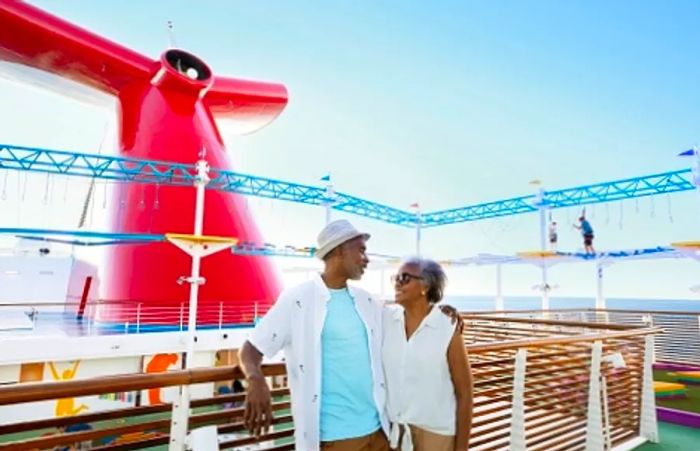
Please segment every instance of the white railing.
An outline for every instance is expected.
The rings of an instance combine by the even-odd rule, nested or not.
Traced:
[[[188,320],[188,303],[184,302],[156,305],[145,302],[131,301],[99,301],[87,303],[81,316],[78,302],[59,303],[47,303],[43,302],[31,303],[0,304],[0,339],[3,335],[40,335],[47,334],[76,336],[185,330]],[[270,303],[261,301],[249,302],[242,306],[238,303],[221,303],[199,305],[197,313],[197,328],[224,329],[254,325],[260,314],[265,312]]]

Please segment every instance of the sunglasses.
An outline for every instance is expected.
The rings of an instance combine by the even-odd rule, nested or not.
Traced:
[[[391,278],[392,282],[397,283],[400,285],[404,285],[408,283],[413,279],[418,280],[422,280],[422,277],[411,274],[404,272],[403,273],[397,274],[392,276]]]

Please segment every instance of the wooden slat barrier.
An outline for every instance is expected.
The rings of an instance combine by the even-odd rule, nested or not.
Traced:
[[[656,362],[684,364],[700,367],[700,312],[686,311],[636,310],[606,309],[555,309],[547,311],[546,316],[554,320],[576,320],[590,323],[610,325],[645,326],[657,326],[663,328],[663,333],[656,337],[654,349]],[[545,316],[541,310],[509,310],[500,312],[476,312],[469,315],[488,317],[495,315],[517,318],[522,321],[539,320]]]
[[[514,449],[510,431],[514,417],[513,406],[515,351],[521,348],[527,349],[524,397],[524,412],[525,446],[530,450],[585,450],[592,343],[602,342],[604,356],[620,352],[627,365],[622,369],[612,369],[609,364],[603,364],[602,371],[606,385],[610,440],[613,447],[639,436],[641,403],[642,371],[645,336],[661,332],[662,328],[644,327],[627,324],[593,323],[567,320],[506,317],[492,314],[462,314],[467,326],[464,332],[474,376],[475,407],[470,450],[499,450]]]
[[[630,324],[613,324],[567,320],[514,318],[496,315],[465,314],[464,336],[474,377],[474,411],[470,449],[483,451],[518,449],[511,441],[511,429],[522,427],[524,432],[522,447],[532,450],[583,450],[586,444],[593,343],[600,343],[603,357],[620,352],[626,364],[624,368],[615,368],[604,362],[601,367],[601,382],[608,391],[604,400],[608,428],[602,427],[614,447],[640,435],[641,399],[645,337],[660,332],[661,328]],[[80,415],[75,417],[39,420],[0,426],[0,450],[39,449],[118,435],[132,435],[132,442],[95,446],[100,450],[132,450],[168,444],[171,406],[165,404]],[[158,374],[136,374],[52,383],[24,384],[0,387],[0,404],[4,405],[98,394],[141,390],[151,388],[239,379],[243,376],[236,366],[176,371]],[[287,387],[273,390],[274,429],[259,438],[249,437],[241,422],[242,407],[229,408],[226,404],[242,402],[243,395],[228,395],[192,401],[194,411],[190,418],[191,427],[217,424],[222,449],[242,447],[255,443],[263,443],[261,450],[293,450],[293,428]],[[45,430],[79,423],[90,423],[94,430],[39,437]],[[36,438],[3,443],[4,435],[36,430]],[[263,370],[268,377],[285,375],[284,365],[267,365]],[[516,371],[524,371],[524,389],[514,385]],[[526,364],[516,366],[516,355],[526,350]],[[131,424],[116,425],[108,423],[115,418],[131,419]],[[516,405],[513,400],[516,394],[523,400]]]
[[[108,437],[131,435],[133,439],[126,443],[116,443],[94,447],[94,449],[117,450],[138,449],[167,444],[169,440],[170,414],[172,407],[169,403],[153,406],[144,406],[66,417],[24,422],[0,426],[0,450],[16,450],[49,449],[61,445],[66,446],[82,442],[99,440]],[[147,389],[151,388],[242,379],[244,375],[237,366],[226,367],[178,370],[157,374],[131,374],[62,382],[30,383],[0,387],[0,404],[5,405],[90,395]],[[244,428],[241,421],[243,408],[222,408],[212,412],[190,414],[190,428],[217,423],[220,433],[243,435]],[[273,399],[283,399],[273,404],[274,424],[279,424],[289,431],[291,422],[288,388],[272,389]],[[198,409],[244,401],[244,394],[218,396],[192,401],[192,409]],[[94,430],[43,436],[38,436],[48,428],[66,427],[78,423],[90,423]],[[28,431],[37,431],[37,438],[5,442],[2,438],[11,434]],[[267,376],[281,376],[286,374],[283,363],[263,366],[263,373]],[[104,422],[113,419],[132,419],[135,424],[120,426],[105,426]],[[272,431],[256,439],[261,442],[274,439],[280,431]]]

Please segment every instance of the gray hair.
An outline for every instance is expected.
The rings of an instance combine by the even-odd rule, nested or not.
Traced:
[[[437,303],[442,300],[444,293],[444,289],[447,282],[447,277],[440,264],[433,260],[415,256],[404,259],[402,263],[418,266],[423,283],[427,288],[426,297],[430,303]]]

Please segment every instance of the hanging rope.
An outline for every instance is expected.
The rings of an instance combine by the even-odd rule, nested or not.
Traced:
[[[95,178],[92,178],[89,187],[88,192],[84,200],[80,218],[79,217],[78,228],[79,230],[85,226],[89,208],[90,204],[90,200],[92,196],[92,192],[95,186]]]
[[[650,195],[651,209],[650,217],[653,218],[655,217],[655,206],[654,197]]]
[[[51,174],[47,173],[43,202],[43,205],[48,205],[49,195],[49,187]]]
[[[141,211],[145,210],[145,193],[147,186],[142,186],[141,198],[138,204],[138,209]]]
[[[67,176],[63,179],[65,179],[64,192],[63,201],[64,205],[66,204],[67,200],[68,186],[70,178],[70,177]]]
[[[672,212],[672,207],[670,194],[667,193],[667,197],[668,213],[670,223],[674,223],[674,220]]]
[[[124,195],[125,182],[120,182],[119,185],[119,209],[122,210],[124,209],[126,202]]]
[[[606,210],[606,224],[607,226],[610,222],[610,207],[609,203],[607,203],[605,204]]]
[[[105,181],[104,182],[103,196],[102,209],[105,210],[107,206],[108,188],[108,183],[109,182]]]
[[[94,220],[95,204],[96,200],[94,195],[90,195],[89,198],[90,205],[89,208],[89,227],[92,228],[94,224]],[[94,185],[93,187],[93,192],[94,190]]]
[[[9,171],[6,171],[5,174],[3,185],[2,193],[0,196],[0,197],[3,201],[7,199],[7,186],[9,174]]]
[[[637,198],[639,197],[635,198],[635,212],[638,214],[640,210],[639,209],[639,198]]]
[[[88,197],[84,200],[84,208],[80,218],[79,223],[84,224],[86,219],[85,216],[87,215],[86,206],[89,206],[94,199],[91,199],[94,193],[94,189],[95,177],[91,178],[91,184],[87,194]],[[109,127],[109,120],[107,120],[104,125],[102,134],[98,148],[98,155],[102,155],[103,148],[106,138]],[[105,203],[103,208],[106,208],[106,181],[105,184]],[[94,209],[94,201],[93,203],[93,211]]]
[[[160,207],[159,202],[159,194],[160,184],[158,183],[156,183],[154,200],[153,207],[154,210],[159,210]]]
[[[623,230],[623,226],[624,208],[624,204],[621,200],[619,203],[620,207],[619,221],[618,226],[619,226],[619,230]]]
[[[26,197],[28,173],[25,172],[24,176],[24,180],[21,191],[21,200],[24,201]]]

